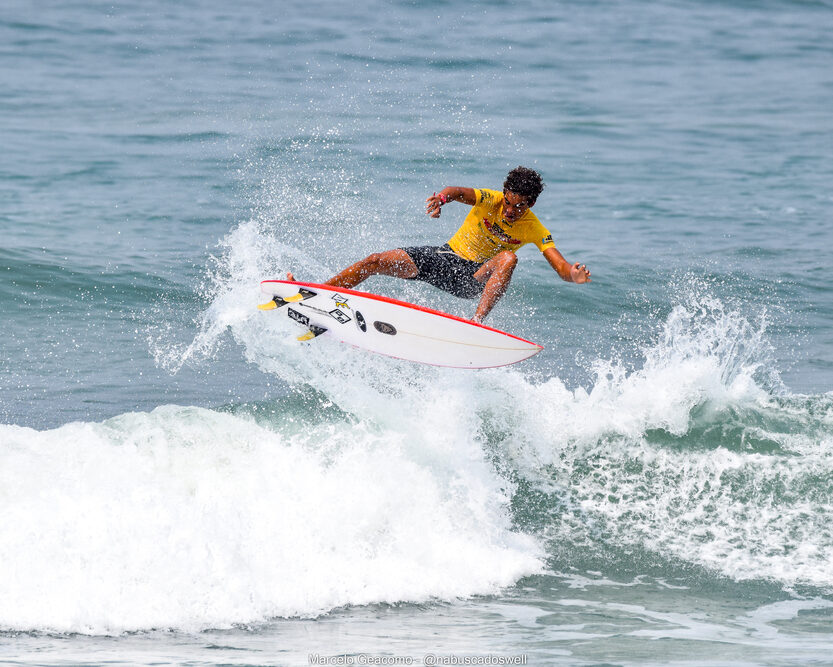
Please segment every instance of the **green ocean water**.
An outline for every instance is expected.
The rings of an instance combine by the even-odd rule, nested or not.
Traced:
[[[529,665],[830,664],[833,537],[833,234],[833,115],[833,6],[828,2],[548,2],[466,4],[453,1],[422,3],[145,3],[132,7],[96,3],[10,2],[0,14],[0,323],[0,661],[11,664],[310,664],[313,656],[338,657],[344,665],[388,657],[429,665],[432,656],[525,656]],[[447,185],[496,188],[518,163],[540,170],[547,185],[534,209],[567,259],[589,265],[591,285],[563,284],[532,247],[523,248],[511,287],[488,323],[545,345],[543,353],[516,367],[474,373],[424,367],[378,357],[322,339],[300,347],[289,324],[257,311],[259,281],[291,272],[317,282],[374,250],[447,241],[466,213],[450,205],[438,221],[424,216],[424,198]],[[416,283],[373,277],[364,288],[468,317],[476,305]]]

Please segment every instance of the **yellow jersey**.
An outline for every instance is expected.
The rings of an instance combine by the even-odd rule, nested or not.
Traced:
[[[504,219],[502,213],[504,197],[503,192],[487,189],[475,189],[475,203],[459,229],[448,242],[451,249],[462,258],[481,263],[490,259],[502,251],[507,250],[514,252],[525,244],[534,243],[542,252],[549,247],[555,247],[550,233],[542,224],[532,211],[528,209],[524,214],[511,224]]]

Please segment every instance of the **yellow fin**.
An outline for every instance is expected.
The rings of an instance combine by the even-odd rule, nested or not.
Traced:
[[[275,309],[278,307],[276,302],[273,300],[268,302],[257,306],[259,310],[267,311],[270,310]]]
[[[284,297],[283,300],[287,302],[297,302],[303,300],[304,297],[299,293],[296,294],[288,297]]]
[[[307,331],[306,333],[302,335],[297,337],[297,340],[303,342],[311,340],[316,337],[316,334],[312,331]]]

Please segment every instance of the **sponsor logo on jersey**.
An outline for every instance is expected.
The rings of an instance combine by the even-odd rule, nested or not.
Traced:
[[[513,238],[508,234],[499,226],[490,222],[487,218],[483,218],[483,226],[493,235],[501,239],[504,243],[512,245],[521,245],[521,241]]]
[[[493,199],[492,195],[489,191],[485,190],[481,190],[480,193],[480,203],[490,203]]]
[[[542,239],[542,245],[553,243],[552,234],[548,235]]]

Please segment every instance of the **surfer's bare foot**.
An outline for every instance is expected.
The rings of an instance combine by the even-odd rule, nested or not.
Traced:
[[[287,272],[287,281],[294,282],[295,282],[295,279],[292,273],[291,272]]]

